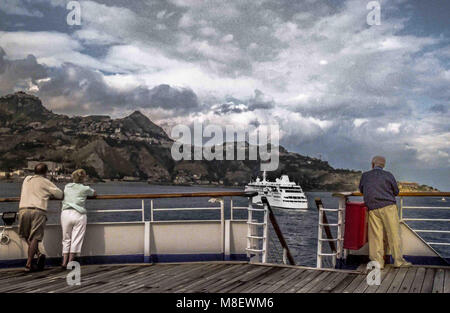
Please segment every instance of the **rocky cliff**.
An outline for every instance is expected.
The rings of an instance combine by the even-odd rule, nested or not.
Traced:
[[[68,169],[83,167],[94,177],[101,179],[112,179],[127,176],[139,177],[154,183],[243,185],[258,174],[259,161],[184,161],[175,162],[172,158],[170,151],[173,142],[162,129],[139,111],[120,119],[112,119],[108,116],[70,117],[54,113],[46,109],[38,98],[22,92],[0,97],[0,167],[3,171],[26,167],[27,160],[44,160],[62,163]],[[273,179],[286,172],[306,190],[356,190],[361,172],[357,171],[334,169],[327,162],[290,152],[280,146],[280,165],[278,171],[269,173],[268,178]]]

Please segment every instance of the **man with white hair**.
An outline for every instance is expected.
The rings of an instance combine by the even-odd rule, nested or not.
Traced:
[[[371,261],[377,261],[383,269],[384,267],[384,250],[383,237],[385,231],[388,242],[394,262],[394,267],[406,267],[411,266],[411,263],[405,261],[402,254],[398,212],[395,198],[399,193],[399,189],[396,181],[394,177],[390,172],[383,170],[386,162],[385,158],[381,156],[375,156],[372,160],[372,170],[363,173],[359,185],[359,189],[364,196],[364,201],[369,210],[368,217],[368,229],[369,257]]]

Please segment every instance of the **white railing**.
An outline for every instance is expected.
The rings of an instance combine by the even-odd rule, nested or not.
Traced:
[[[251,202],[249,202],[248,213],[247,226],[247,246],[246,250],[247,252],[247,256],[250,257],[252,253],[259,257],[259,261],[263,263],[267,263],[268,249],[268,227],[267,208],[266,204],[262,209],[258,208],[254,208],[251,206]],[[263,218],[263,222],[257,222],[256,219],[253,219],[253,212],[263,212],[264,216]],[[263,236],[258,236],[258,227],[262,227]],[[258,241],[262,241],[260,249],[259,246]]]
[[[140,215],[136,220],[133,215],[133,221],[119,222],[90,222],[87,224],[133,224],[140,223],[144,224],[144,257],[150,257],[151,253],[151,247],[152,227],[156,227],[160,224],[168,223],[197,223],[201,222],[218,224],[217,235],[213,240],[218,240],[218,248],[217,252],[221,251],[225,259],[231,255],[236,248],[232,246],[233,242],[233,232],[237,231],[240,233],[246,222],[245,218],[236,218],[235,210],[252,209],[251,199],[249,198],[248,207],[234,207],[232,197],[249,197],[242,192],[213,192],[211,193],[204,193],[178,194],[173,197],[202,197],[209,198],[209,202],[217,205],[204,205],[201,207],[175,207],[171,208],[163,207],[156,207],[154,200],[162,198],[171,198],[172,194],[122,195],[108,195],[100,196],[91,200],[110,200],[137,199],[141,200],[140,208],[120,209],[101,209],[87,210],[89,214],[95,215],[99,214],[124,213],[136,213]],[[213,216],[206,217],[200,217],[202,220],[186,218],[187,220],[177,216],[174,219],[169,216],[164,216],[161,220],[156,213],[161,212],[194,211],[207,211],[210,210],[216,211],[221,215],[217,219]],[[9,243],[9,236],[6,234],[8,227],[4,226],[0,226],[1,240],[1,245],[5,245]],[[231,220],[225,219],[225,206],[224,197],[229,197],[230,204]],[[0,202],[18,202],[18,198],[2,198]],[[48,214],[60,214],[62,210],[49,208]],[[59,219],[54,219],[54,225],[48,224],[48,226],[55,226],[59,224]],[[245,241],[242,240],[243,247],[239,248],[248,253],[245,249]],[[243,239],[245,240],[245,233]]]
[[[267,263],[268,255],[268,210],[267,205],[264,204],[263,208],[253,208],[251,199],[247,207],[237,207],[233,206],[233,202],[231,202],[231,220],[234,220],[233,210],[247,210],[247,248],[246,246],[247,256],[249,259],[253,253],[261,263]],[[263,222],[257,222],[257,220],[253,218],[253,212],[263,212]],[[258,236],[258,227],[262,227],[263,236]],[[261,244],[258,243],[262,240]],[[257,247],[261,246],[261,248]]]
[[[419,210],[423,211],[438,210],[450,210],[450,207],[440,206],[408,206],[404,205],[404,197],[402,196],[400,197],[399,216],[401,221],[405,222],[409,221],[414,222],[450,222],[450,219],[442,218],[407,218],[403,217],[405,209],[410,210]],[[449,234],[450,232],[449,230],[431,229],[416,229],[411,227],[412,230],[417,233],[426,233],[445,234]],[[443,242],[435,242],[425,241],[427,244],[435,246],[450,246],[450,242],[447,241]]]
[[[348,198],[353,196],[360,197],[363,195],[358,192],[345,192],[341,193],[335,193],[332,195],[338,197],[339,204],[337,209],[331,209],[318,206],[319,211],[318,218],[318,231],[317,254],[317,268],[323,267],[323,257],[331,257],[333,268],[336,264],[336,260],[342,259],[346,259],[348,251],[343,248],[343,238],[345,226],[345,209]],[[450,210],[450,207],[442,206],[404,206],[404,197],[433,197],[437,198],[446,197],[450,197],[450,192],[400,192],[399,197],[399,215],[400,221],[405,222],[409,221],[414,222],[450,222],[450,219],[444,218],[432,218],[428,217],[424,218],[405,218],[403,215],[405,209],[418,210]],[[450,234],[450,230],[432,229],[415,229],[410,227],[415,233],[427,233]],[[322,223],[325,212],[337,212],[336,223]],[[324,238],[323,233],[326,227],[336,227],[337,238]],[[330,253],[323,252],[323,242],[334,242],[336,245],[336,249]],[[450,246],[450,241],[446,240],[439,242],[433,242],[427,241],[417,234],[421,239],[429,245],[440,246]]]
[[[343,254],[343,229],[345,209],[345,200],[339,199],[339,205],[338,209],[323,208],[324,207],[320,199],[316,199],[316,204],[318,208],[318,228],[317,251],[317,261],[316,268],[323,268],[324,257],[331,257],[331,264],[334,269],[337,259],[341,259]],[[337,213],[336,219],[338,223],[332,223],[328,222],[328,218],[325,213],[327,212]],[[325,238],[323,237],[324,232],[330,234],[331,230],[330,227],[336,227],[336,238],[331,237]],[[324,252],[323,245],[324,241],[329,243],[331,252]],[[334,243],[334,252],[333,250],[331,242]]]

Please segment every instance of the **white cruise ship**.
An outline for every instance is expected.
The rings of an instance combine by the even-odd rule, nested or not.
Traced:
[[[306,210],[308,207],[307,199],[301,187],[294,182],[289,181],[288,175],[282,175],[281,178],[277,178],[274,183],[266,180],[266,172],[264,171],[262,180],[258,177],[255,182],[250,182],[245,188],[245,192],[249,191],[258,192],[258,196],[253,197],[253,204],[262,204],[261,200],[261,196],[266,196],[270,205],[274,207],[289,209]]]

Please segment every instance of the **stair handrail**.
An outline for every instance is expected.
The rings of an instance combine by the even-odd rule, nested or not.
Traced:
[[[283,250],[286,255],[287,260],[289,261],[290,265],[295,265],[295,261],[291,253],[283,234],[278,224],[277,220],[269,203],[266,197],[262,196],[261,199],[262,203],[267,206],[268,212],[269,210],[269,218],[272,225],[280,243],[283,248]]]

